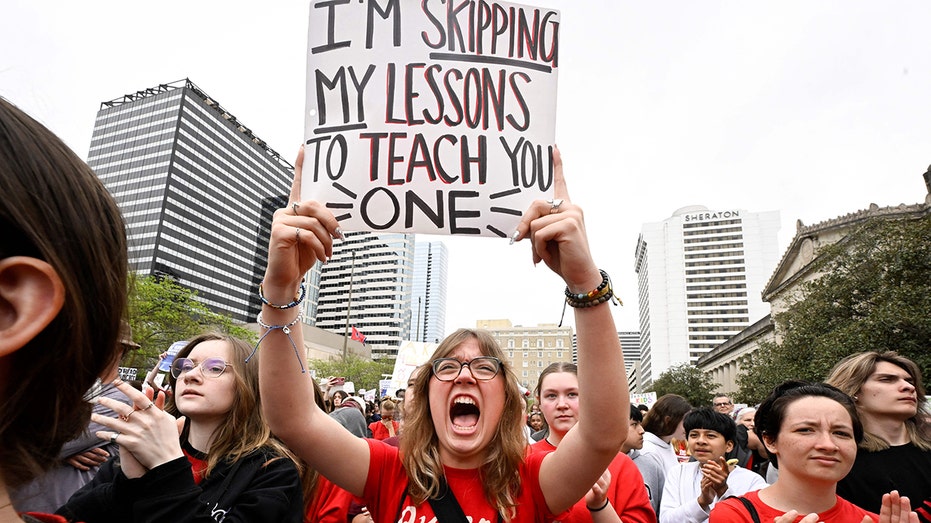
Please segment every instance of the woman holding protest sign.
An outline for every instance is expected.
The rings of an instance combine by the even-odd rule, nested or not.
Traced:
[[[436,517],[440,520],[535,521],[565,512],[592,487],[615,456],[626,435],[628,395],[621,352],[608,302],[614,297],[608,277],[594,263],[589,250],[581,209],[569,202],[558,150],[555,154],[555,200],[534,202],[525,212],[513,239],[530,239],[534,263],[542,261],[567,283],[566,302],[574,308],[579,350],[579,376],[586,393],[580,396],[580,422],[553,453],[527,455],[523,426],[523,402],[516,377],[494,339],[487,332],[461,329],[445,339],[432,355],[427,372],[421,373],[411,388],[418,399],[405,414],[405,429],[400,451],[379,441],[354,438],[314,405],[310,374],[302,373],[302,330],[290,328],[298,322],[302,277],[314,263],[332,256],[332,240],[341,236],[338,222],[322,203],[311,201],[298,202],[301,168],[297,168],[291,206],[276,212],[272,228],[260,323],[267,330],[262,345],[261,383],[263,403],[272,429],[304,460],[338,485],[363,498],[375,522],[383,523]],[[295,165],[302,165],[302,152]]]

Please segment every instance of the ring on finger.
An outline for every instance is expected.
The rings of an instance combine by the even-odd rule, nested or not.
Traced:
[[[297,242],[300,242],[300,237],[301,229],[297,227],[295,227],[295,237]]]
[[[109,439],[110,443],[113,444],[117,444],[117,439],[120,434],[119,432],[115,432],[113,433],[112,433]]]
[[[291,205],[291,207],[295,215],[297,215],[299,214],[298,209],[299,202],[293,202]]]
[[[154,402],[150,402],[147,406],[138,410],[148,410],[153,407],[155,406],[155,404]]]
[[[120,420],[125,421],[123,422],[128,422],[130,418],[135,411],[135,409],[128,414],[122,415],[122,414],[119,416]]]
[[[547,200],[547,201],[551,206],[549,213],[552,214],[557,213],[559,208],[562,204],[564,200],[562,199],[550,199],[552,200]]]

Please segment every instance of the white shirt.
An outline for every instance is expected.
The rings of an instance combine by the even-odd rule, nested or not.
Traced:
[[[693,461],[681,464],[667,471],[659,514],[659,523],[700,523],[708,520],[711,509],[718,500],[731,496],[739,496],[749,492],[759,490],[768,486],[763,477],[747,469],[736,467],[727,477],[727,489],[723,496],[715,498],[706,510],[700,506],[697,499],[700,493],[700,484],[702,477],[699,462]]]
[[[670,469],[679,465],[678,458],[670,443],[663,441],[662,439],[650,432],[645,432],[643,446],[641,450],[641,454],[647,454],[655,452],[662,458],[662,463],[667,471]]]

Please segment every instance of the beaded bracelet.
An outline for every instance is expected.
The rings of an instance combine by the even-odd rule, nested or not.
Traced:
[[[292,308],[302,303],[306,296],[306,288],[305,283],[301,280],[299,295],[291,302],[284,305],[280,305],[271,303],[264,297],[263,288],[263,282],[259,284],[259,288],[258,291],[260,299],[264,305],[281,310]]]
[[[607,273],[603,270],[599,269],[603,279],[597,288],[587,293],[571,293],[567,285],[565,292],[566,298],[578,301],[586,301],[591,300],[607,292],[610,292],[610,279]]]
[[[284,325],[270,325],[264,322],[261,312],[257,315],[256,323],[266,331],[260,338],[253,348],[252,352],[245,360],[246,364],[255,355],[262,341],[272,332],[280,329],[286,335],[294,350],[301,368],[301,373],[307,373],[304,364],[304,360],[301,356],[299,351],[294,341],[291,336],[291,327],[299,323],[303,318],[303,311],[300,311],[295,319],[289,323]]]
[[[599,269],[603,279],[597,288],[587,293],[571,293],[567,285],[564,293],[565,297],[562,314],[558,326],[561,327],[564,320],[566,309],[566,305],[576,308],[585,308],[597,306],[610,300],[613,304],[618,305],[619,301],[614,294],[609,275],[603,270]]]
[[[599,270],[603,279],[597,288],[587,293],[573,293],[569,291],[568,286],[565,291],[566,303],[570,306],[577,308],[584,308],[599,305],[613,299],[614,294],[609,275],[603,270]]]
[[[598,508],[591,508],[586,505],[586,508],[591,512],[599,512],[605,509],[609,505],[609,501],[606,497],[605,504]]]

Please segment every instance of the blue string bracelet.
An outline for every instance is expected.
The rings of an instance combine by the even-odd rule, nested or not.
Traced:
[[[302,303],[306,296],[306,288],[305,283],[301,280],[299,295],[293,299],[290,303],[283,305],[275,304],[270,302],[264,297],[263,288],[263,281],[259,285],[258,292],[260,299],[263,304],[276,309],[283,310],[292,308]]]
[[[245,360],[246,364],[255,355],[262,341],[272,332],[279,329],[286,335],[294,350],[301,368],[301,373],[306,373],[304,362],[296,345],[291,336],[291,327],[299,323],[303,318],[303,311],[301,311],[293,321],[284,325],[270,325],[264,322],[260,311],[256,319],[259,326],[267,330],[259,339],[254,347],[252,352]]]

